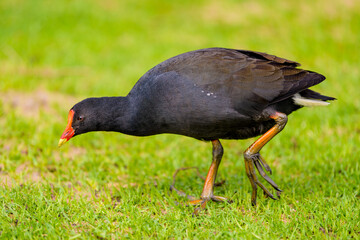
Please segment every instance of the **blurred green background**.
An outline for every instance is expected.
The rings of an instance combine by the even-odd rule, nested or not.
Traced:
[[[360,125],[359,74],[360,46],[360,2],[355,0],[255,1],[199,1],[189,0],[177,1],[55,0],[1,0],[0,5],[0,185],[0,238],[93,238],[110,239],[122,237],[139,238],[265,238],[360,238],[360,168]],[[168,192],[172,174],[178,168],[184,166],[198,166],[204,175],[209,167],[211,154],[210,144],[179,136],[167,135],[139,138],[113,133],[91,133],[74,138],[62,149],[57,149],[57,142],[66,124],[68,110],[78,101],[86,97],[115,96],[126,95],[134,84],[146,71],[162,61],[181,53],[207,47],[222,47],[262,51],[302,63],[302,67],[324,74],[328,79],[314,89],[339,99],[326,108],[304,109],[292,114],[284,131],[264,148],[262,153],[274,171],[273,178],[284,191],[281,201],[273,201],[260,197],[258,207],[252,208],[250,202],[250,184],[245,174],[242,153],[254,140],[236,141],[224,141],[225,155],[219,170],[219,179],[226,179],[226,184],[216,189],[216,194],[233,198],[234,204],[208,204],[208,210],[195,219],[190,216],[194,208],[185,206],[186,200]],[[200,194],[203,184],[192,171],[179,175],[179,187],[195,196]]]

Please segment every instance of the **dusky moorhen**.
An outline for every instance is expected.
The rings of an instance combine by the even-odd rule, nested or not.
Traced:
[[[278,193],[281,191],[272,179],[265,173],[264,168],[271,174],[271,169],[259,153],[263,146],[284,128],[287,122],[287,115],[304,106],[320,106],[327,105],[327,101],[335,98],[322,95],[308,88],[321,82],[325,79],[323,75],[310,71],[297,68],[300,64],[295,62],[264,53],[251,51],[220,48],[209,48],[189,52],[170,58],[151,69],[140,78],[126,97],[112,97],[88,98],[74,105],[68,116],[68,124],[59,142],[59,147],[73,137],[91,131],[113,131],[136,136],[146,136],[165,133],[179,134],[205,141],[211,141],[213,149],[212,162],[206,178],[200,199],[191,202],[204,208],[208,200],[225,201],[226,198],[213,195],[214,184],[218,168],[223,155],[223,149],[219,139],[245,139],[261,135],[244,153],[246,172],[252,187],[252,204],[256,205],[257,191],[258,185],[269,198],[276,199],[258,179],[255,168],[259,173]]]

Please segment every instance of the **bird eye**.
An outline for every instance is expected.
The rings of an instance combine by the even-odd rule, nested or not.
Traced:
[[[82,121],[84,120],[84,117],[82,116],[78,116],[77,120]]]

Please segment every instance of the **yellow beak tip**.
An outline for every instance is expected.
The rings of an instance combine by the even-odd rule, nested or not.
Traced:
[[[65,143],[67,142],[67,139],[63,138],[64,139],[60,139],[58,145],[58,147],[60,147]]]

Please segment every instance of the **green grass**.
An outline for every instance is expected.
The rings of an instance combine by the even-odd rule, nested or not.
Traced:
[[[118,1],[114,0],[98,1],[49,1],[1,0],[0,6],[0,237],[4,239],[78,239],[95,238],[106,239],[127,238],[224,239],[304,239],[315,238],[360,239],[360,102],[359,98],[360,76],[359,65],[360,47],[360,2],[355,0],[317,1],[232,1]],[[211,161],[211,144],[180,136],[164,135],[142,138],[113,133],[91,133],[75,137],[61,149],[57,149],[57,142],[66,125],[67,113],[74,103],[88,96],[111,96],[126,95],[141,75],[159,62],[182,52],[213,46],[263,51],[300,62],[306,68],[325,74],[328,80],[313,89],[339,99],[327,108],[303,109],[292,114],[284,131],[267,145],[261,152],[273,169],[273,178],[284,191],[280,201],[273,201],[260,196],[256,208],[250,205],[251,188],[245,173],[242,152],[255,140],[223,141],[225,154],[219,170],[219,179],[226,179],[226,184],[215,189],[217,195],[230,197],[234,203],[212,203],[197,217],[192,217],[193,207],[184,206],[187,200],[169,192],[173,171],[184,166],[198,166],[205,176]],[[179,174],[178,186],[189,194],[200,195],[202,183],[192,171]]]

